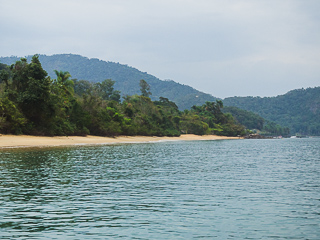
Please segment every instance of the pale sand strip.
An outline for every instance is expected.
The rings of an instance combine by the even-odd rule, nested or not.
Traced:
[[[179,141],[202,140],[211,140],[234,139],[239,139],[239,137],[228,137],[212,135],[205,135],[201,136],[190,134],[185,135],[181,135],[180,137],[164,137],[132,136],[104,137],[102,137],[89,135],[85,137],[77,136],[72,136],[46,137],[23,135],[0,135],[0,148],[31,147],[54,146],[61,146],[84,145],[107,144],[126,143],[140,143],[147,142],[170,141]]]

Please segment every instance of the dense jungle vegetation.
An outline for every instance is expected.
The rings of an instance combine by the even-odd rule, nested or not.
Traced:
[[[213,102],[217,99],[211,95],[199,91],[189,86],[177,83],[171,80],[166,80],[164,81],[152,75],[127,65],[108,61],[108,62],[93,58],[90,59],[79,55],[69,54],[57,54],[52,56],[40,55],[39,56],[42,66],[47,72],[49,76],[53,79],[55,78],[54,70],[58,70],[67,71],[71,74],[73,78],[81,80],[87,80],[94,83],[100,82],[105,79],[112,79],[115,83],[114,88],[120,91],[122,96],[140,94],[139,82],[142,78],[151,86],[152,90],[151,100],[155,101],[162,97],[167,98],[176,103],[180,110],[190,109],[194,105],[202,105],[207,101]],[[21,59],[16,57],[0,57],[0,62],[10,65]],[[26,56],[27,60],[30,62],[33,56]]]
[[[229,113],[225,114],[222,111],[223,105],[222,101],[208,102],[201,106],[194,106],[189,110],[180,111],[175,103],[168,100],[168,98],[162,97],[155,101],[150,100],[151,92],[150,85],[144,80],[139,80],[140,95],[127,95],[122,98],[120,91],[114,89],[115,81],[109,79],[94,83],[84,80],[72,80],[69,72],[55,70],[56,78],[51,78],[43,68],[37,55],[32,57],[30,64],[25,57],[8,67],[2,64],[0,75],[0,132],[5,134],[56,135],[85,135],[90,134],[103,136],[134,135],[178,136],[183,133],[203,135],[204,134],[214,134],[230,136],[244,135],[246,131],[244,126],[240,125]]]
[[[122,97],[140,94],[140,88],[139,83],[142,78],[151,86],[152,90],[151,101],[157,101],[160,97],[169,99],[178,105],[179,110],[191,109],[192,105],[200,106],[208,102],[212,102],[219,100],[213,96],[199,91],[189,86],[180,84],[173,81],[163,81],[147,73],[123,64],[103,61],[98,59],[90,59],[79,55],[69,54],[58,54],[50,56],[39,55],[39,59],[43,68],[47,72],[51,79],[56,79],[55,69],[69,72],[73,78],[81,80],[86,80],[93,84],[100,82],[104,79],[111,79],[115,82],[113,87],[119,91],[122,99]],[[291,91],[286,94],[275,97],[235,97],[227,98],[223,100],[224,105],[223,112],[232,114],[237,121],[249,129],[256,129],[261,133],[268,135],[286,135],[289,127],[291,134],[312,135],[320,135],[320,87],[315,88],[301,89]],[[256,113],[264,119],[263,126],[261,130],[258,121],[253,115],[234,109],[226,112],[227,107],[235,107]],[[19,57],[0,57],[0,62],[9,65],[19,61]],[[252,126],[253,119],[257,121],[257,126]],[[83,96],[76,93],[76,100]],[[28,62],[32,60],[32,56],[27,56]],[[0,69],[5,65],[0,65]]]

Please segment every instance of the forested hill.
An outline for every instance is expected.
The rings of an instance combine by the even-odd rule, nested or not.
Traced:
[[[72,81],[70,73],[63,71],[55,71],[56,78],[50,78],[42,66],[38,56],[34,55],[29,64],[25,58],[18,61],[9,68],[6,67],[0,71],[0,133],[9,134],[49,135],[85,135],[90,134],[102,136],[131,135],[156,136],[178,136],[182,133],[196,134],[200,135],[209,134],[215,134],[227,136],[242,136],[246,134],[246,129],[235,121],[231,115],[222,113],[223,104],[221,100],[214,102],[207,102],[201,106],[194,106],[191,110],[180,111],[175,103],[170,101],[166,98],[160,97],[158,101],[151,101],[148,84],[143,80],[139,81],[141,95],[125,96],[121,102],[119,91],[113,88],[115,81],[107,79],[97,83],[91,83],[87,81]]]
[[[106,79],[111,79],[116,81],[114,88],[120,91],[122,96],[138,94],[140,93],[139,80],[144,79],[151,87],[151,100],[157,100],[161,97],[164,97],[176,103],[180,110],[189,109],[194,105],[201,105],[208,101],[214,101],[217,99],[210,94],[206,94],[195,89],[189,86],[180,84],[173,81],[163,81],[145,72],[142,72],[132,67],[118,63],[112,62],[108,62],[97,59],[90,59],[79,55],[67,54],[59,54],[51,56],[39,55],[39,59],[43,67],[53,79],[55,76],[54,70],[63,71],[68,71],[74,79],[82,80],[86,80],[94,82],[100,82]],[[19,57],[1,57],[0,62],[6,64],[10,65],[21,59]],[[29,63],[32,57],[33,56],[28,56],[27,59]]]
[[[233,106],[257,113],[264,118],[275,122],[283,126],[286,126],[290,128],[292,134],[298,133],[304,135],[316,135],[320,136],[320,87],[293,90],[283,95],[280,95],[276,97],[231,97],[223,100],[225,106]]]

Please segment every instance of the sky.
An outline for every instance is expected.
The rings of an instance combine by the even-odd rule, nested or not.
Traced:
[[[160,0],[54,0],[0,0],[0,56],[16,56],[23,57],[28,55],[41,54],[51,55],[65,53],[78,54],[87,57],[126,64],[164,80],[173,80],[220,98],[236,96],[277,96],[294,89],[320,86],[320,0]]]

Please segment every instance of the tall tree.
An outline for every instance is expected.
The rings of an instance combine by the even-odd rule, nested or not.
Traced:
[[[74,82],[69,78],[71,78],[71,74],[69,72],[65,71],[60,71],[54,70],[55,73],[57,77],[56,82],[57,85],[64,91],[66,95],[73,95],[74,93]]]
[[[145,80],[141,79],[139,85],[140,85],[141,95],[145,97],[151,97],[149,96],[153,94],[150,91],[150,86]]]
[[[42,125],[40,124],[46,123],[47,119],[54,114],[54,108],[53,104],[50,100],[51,84],[52,83],[50,77],[47,76],[47,72],[42,68],[41,64],[37,55],[33,55],[32,59],[30,64],[27,63],[26,59],[22,59],[11,66],[12,72],[12,83],[9,90],[9,96],[11,100],[16,102],[23,113],[30,121],[37,125]]]
[[[8,69],[5,69],[5,68],[1,70],[0,73],[0,84],[3,82],[5,82],[7,88],[9,84],[8,82],[10,75]]]
[[[119,102],[120,102],[120,91],[114,90],[114,87],[115,81],[114,81],[110,79],[107,79],[101,82],[95,84],[96,91],[98,92],[98,96],[99,95],[105,100],[113,100]]]

